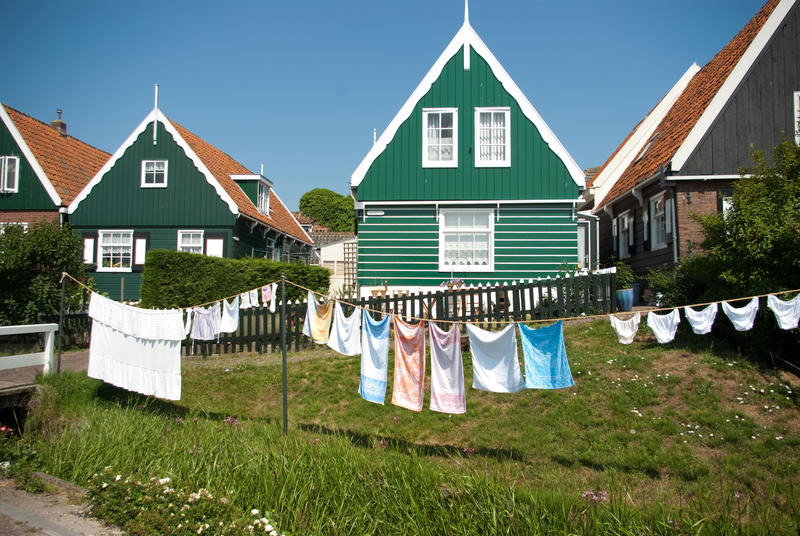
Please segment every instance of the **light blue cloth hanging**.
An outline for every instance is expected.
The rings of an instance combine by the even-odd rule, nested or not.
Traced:
[[[518,323],[523,350],[525,370],[525,387],[539,389],[556,389],[569,387],[575,385],[568,363],[563,334],[563,326],[561,320],[549,326],[534,329]]]
[[[365,400],[380,404],[384,404],[387,382],[390,316],[386,315],[381,321],[374,321],[368,311],[363,309],[361,347],[361,372],[359,388],[359,393]]]

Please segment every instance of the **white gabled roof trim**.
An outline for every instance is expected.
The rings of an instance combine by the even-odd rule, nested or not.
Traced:
[[[219,196],[228,206],[233,215],[239,215],[238,206],[201,160],[181,136],[165,115],[155,107],[123,143],[86,186],[75,198],[69,206],[68,211],[71,214],[76,210],[81,201],[85,199],[96,185],[100,182],[105,174],[114,166],[117,161],[147,127],[151,122],[158,121],[162,123],[167,131],[172,135],[175,141],[184,151],[187,157],[189,157],[201,173],[205,176],[206,180],[215,190]]]
[[[671,160],[671,168],[673,172],[679,171],[686,163],[715,121],[740,84],[746,76],[774,33],[779,27],[794,4],[796,0],[781,0],[769,17],[707,107]]]
[[[655,131],[694,76],[701,68],[694,62],[657,105],[644,119],[632,135],[609,163],[594,180],[591,187],[595,201],[595,207],[599,206],[605,197],[634,160],[645,145],[654,135]]]
[[[57,206],[61,206],[62,202],[61,198],[48,178],[38,161],[35,157],[6,110],[4,105],[0,104],[0,116],[20,149],[42,184],[52,201]]]
[[[524,115],[535,125],[543,139],[554,153],[562,160],[576,185],[580,188],[585,188],[585,178],[583,172],[522,92],[492,53],[466,20],[463,25],[396,115],[351,176],[351,187],[357,187],[363,179],[372,164],[392,140],[398,129],[411,115],[415,107],[439,77],[445,65],[462,47],[466,51],[470,47],[488,63],[494,75],[517,102]]]
[[[274,189],[270,189],[270,194],[275,196],[278,201],[284,208],[300,229],[302,233],[306,236],[309,245],[313,245],[313,240],[303,228],[301,224],[297,220],[292,213],[286,206],[282,201]],[[285,231],[280,231],[287,235],[289,234]]]

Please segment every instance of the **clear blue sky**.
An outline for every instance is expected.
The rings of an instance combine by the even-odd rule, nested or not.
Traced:
[[[256,172],[261,162],[281,199],[294,210],[302,193],[321,186],[346,194],[350,175],[371,147],[373,127],[381,133],[463,23],[463,0],[222,1],[38,0],[4,0],[0,48],[5,52],[0,87],[0,101],[44,121],[54,120],[56,108],[62,108],[69,133],[112,154],[153,107],[153,83],[160,83],[159,106],[164,113]],[[694,61],[703,66],[760,8],[766,0],[548,0],[470,0],[470,23],[582,168],[602,164],[619,143]]]

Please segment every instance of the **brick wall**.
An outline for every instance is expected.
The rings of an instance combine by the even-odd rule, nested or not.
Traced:
[[[60,220],[58,212],[54,210],[46,211],[20,211],[2,210],[0,213],[0,222],[5,223],[14,222],[27,223],[30,227],[44,221],[50,221],[58,223]]]
[[[719,200],[719,190],[730,189],[732,185],[731,181],[714,180],[694,181],[678,182],[677,189],[676,210],[679,240],[678,249],[679,257],[701,251],[700,243],[705,239],[698,222],[691,218],[691,214],[714,214],[718,212]]]

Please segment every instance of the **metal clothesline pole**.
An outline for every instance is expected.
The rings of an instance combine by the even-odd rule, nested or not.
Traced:
[[[286,291],[285,284],[286,282],[285,273],[281,273],[281,340],[282,362],[282,379],[283,401],[283,431],[284,435],[288,435],[288,419],[287,396],[287,367],[286,344]]]

